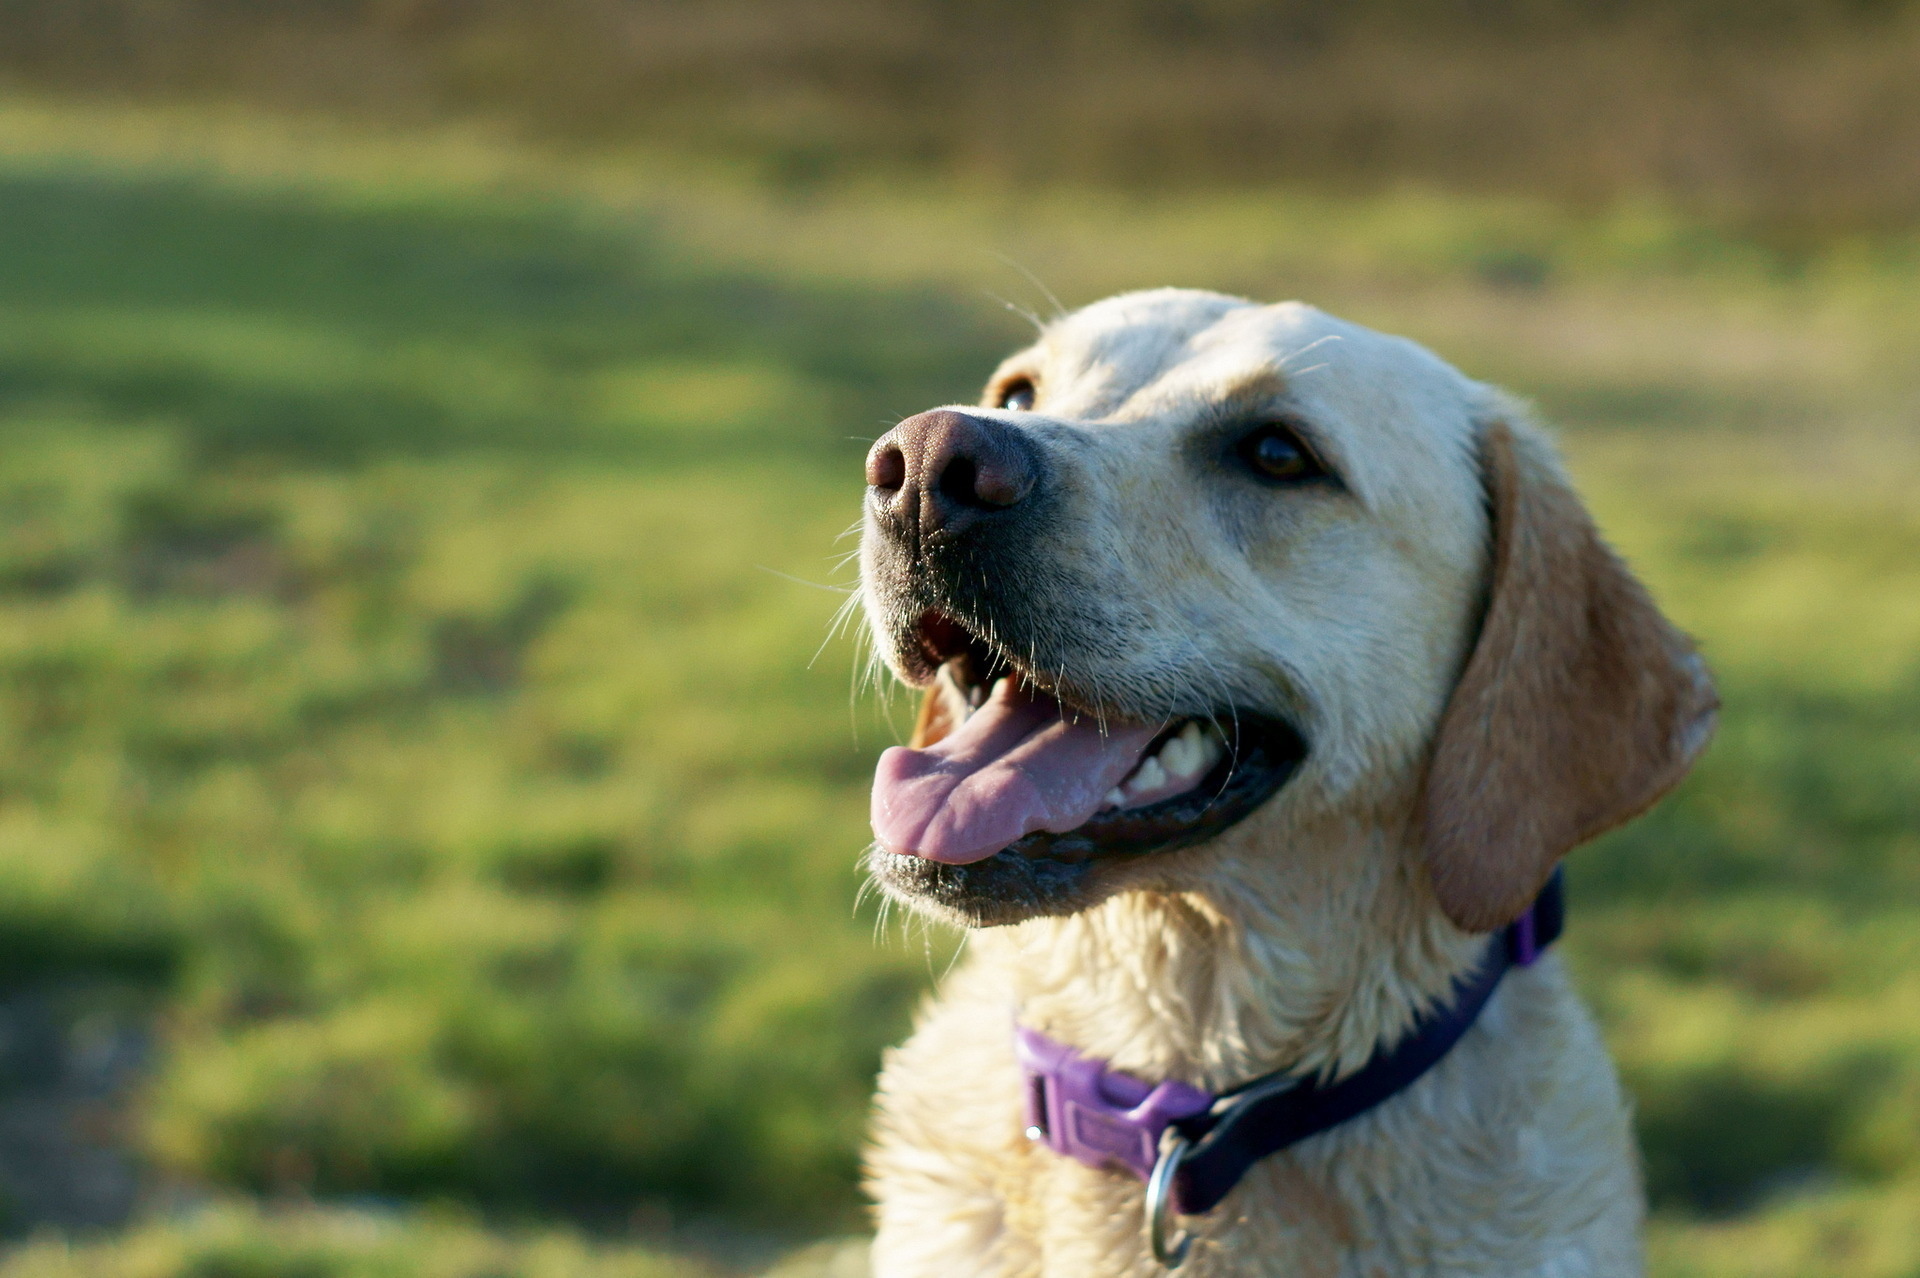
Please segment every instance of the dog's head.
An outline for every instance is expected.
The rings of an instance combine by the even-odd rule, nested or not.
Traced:
[[[1418,347],[1295,304],[1265,307],[1214,294],[1168,290],[1115,297],[1060,320],[993,374],[982,408],[942,408],[907,419],[869,453],[862,584],[872,634],[900,679],[928,690],[912,746],[884,754],[875,783],[873,874],[891,895],[938,916],[978,926],[1078,911],[1126,888],[1204,889],[1209,844],[1280,856],[1289,833],[1330,809],[1375,810],[1384,795],[1407,795],[1398,819],[1423,849],[1440,905],[1459,926],[1486,931],[1518,915],[1570,847],[1641,811],[1680,779],[1709,734],[1716,701],[1698,657],[1601,541],[1548,449],[1499,396]]]

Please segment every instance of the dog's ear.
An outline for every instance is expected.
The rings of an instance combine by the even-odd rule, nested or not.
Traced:
[[[1438,900],[1451,921],[1470,931],[1492,931],[1521,915],[1543,886],[1557,860],[1575,846],[1641,813],[1683,777],[1711,734],[1718,702],[1708,673],[1690,641],[1661,614],[1644,588],[1606,545],[1544,446],[1495,421],[1482,436],[1482,468],[1492,519],[1492,561],[1486,610],[1477,642],[1442,717],[1421,800],[1422,842]]]

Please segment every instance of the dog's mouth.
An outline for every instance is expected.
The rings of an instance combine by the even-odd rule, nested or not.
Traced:
[[[1254,811],[1285,783],[1305,756],[1306,744],[1294,729],[1278,719],[1210,707],[1156,722],[1142,722],[1109,712],[1028,667],[953,618],[929,612],[915,627],[913,644],[943,686],[946,730],[936,741],[885,751],[876,771],[872,810],[878,857],[934,864],[899,864],[902,876],[925,880],[935,866],[964,867],[1011,858],[1077,863],[1171,850],[1208,840]]]

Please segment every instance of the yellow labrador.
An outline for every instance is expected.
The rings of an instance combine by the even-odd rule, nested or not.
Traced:
[[[1643,811],[1681,778],[1710,735],[1717,700],[1699,658],[1600,539],[1546,441],[1508,400],[1417,346],[1294,304],[1264,306],[1210,293],[1166,289],[1111,298],[1058,321],[993,375],[982,407],[939,409],[902,422],[871,451],[861,574],[871,631],[899,678],[928,691],[913,745],[886,752],[876,775],[871,873],[889,895],[927,915],[981,930],[882,1074],[868,1180],[878,1204],[878,1277],[1151,1275],[1182,1258],[1191,1275],[1626,1275],[1640,1273],[1643,1203],[1626,1104],[1598,1034],[1552,954],[1501,973],[1506,944],[1568,849]],[[1234,1169],[1225,1199],[1187,1217],[1200,1130],[1249,1081],[1337,1090],[1418,1039],[1440,1053],[1360,1109]],[[1161,1254],[1143,1226],[1152,1172]],[[1036,1050],[1098,1076],[1046,1073]],[[1183,1104],[1180,1122],[1148,1124],[1141,1112]],[[1063,1095],[1089,1125],[1061,1134]],[[1146,1147],[1102,1146],[1102,1123]],[[1462,993],[1491,972],[1483,1007]]]

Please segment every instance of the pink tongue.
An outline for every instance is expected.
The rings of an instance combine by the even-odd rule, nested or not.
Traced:
[[[1102,805],[1105,795],[1132,771],[1158,727],[1109,725],[1104,734],[1091,718],[1071,719],[1052,698],[1016,690],[1014,679],[1002,679],[985,704],[945,738],[925,749],[897,747],[885,751],[878,762],[871,804],[872,827],[881,845],[889,851],[957,865],[985,859],[1033,831],[1067,832],[1085,823]]]

